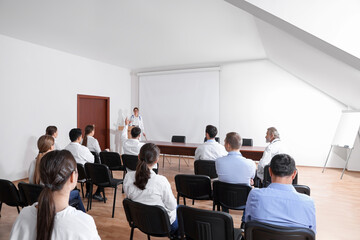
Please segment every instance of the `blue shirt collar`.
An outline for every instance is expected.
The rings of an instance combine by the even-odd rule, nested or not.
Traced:
[[[227,153],[229,154],[227,155],[238,155],[242,156],[242,154],[238,151],[231,151]]]
[[[215,142],[215,140],[214,139],[210,139],[205,142]]]
[[[296,192],[296,190],[293,186],[292,184],[284,184],[276,183],[272,183],[267,187],[269,188],[281,190],[286,191],[291,191]]]

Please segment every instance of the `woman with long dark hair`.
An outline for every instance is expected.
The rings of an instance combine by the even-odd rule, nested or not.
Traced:
[[[70,193],[77,184],[78,175],[76,161],[70,152],[66,150],[59,151],[55,150],[44,155],[40,163],[40,175],[41,181],[45,186],[39,197],[38,202],[30,206],[26,207],[21,211],[14,224],[11,232],[10,239],[50,240],[51,239],[100,239],[96,227],[95,223],[92,217],[68,205]]]
[[[135,171],[131,171],[126,174],[123,185],[124,187],[124,191],[128,198],[134,201],[149,205],[158,205],[165,208],[169,216],[172,231],[175,232],[178,228],[178,224],[176,214],[177,202],[172,192],[170,184],[166,177],[156,174],[152,169],[159,159],[160,151],[156,145],[152,143],[148,143],[143,145],[138,156],[139,160]]]

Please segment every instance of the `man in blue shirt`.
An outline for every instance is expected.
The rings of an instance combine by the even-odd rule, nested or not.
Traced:
[[[222,182],[232,183],[239,184],[248,184],[249,186],[253,183],[253,179],[255,176],[256,169],[256,165],[254,161],[246,158],[241,155],[240,150],[242,140],[239,134],[235,132],[227,133],[225,140],[225,148],[229,155],[216,159],[215,163],[216,167],[216,171],[218,176],[218,180]]]
[[[278,154],[272,158],[269,170],[272,182],[267,188],[257,189],[253,189],[250,193],[247,200],[245,218],[245,222],[255,221],[288,227],[298,227],[311,228],[316,234],[316,227],[315,208],[313,200],[308,196],[304,194],[298,193],[292,185],[292,181],[295,177],[297,173],[294,159],[286,154]]]

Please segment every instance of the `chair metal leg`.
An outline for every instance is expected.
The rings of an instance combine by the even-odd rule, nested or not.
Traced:
[[[114,194],[113,207],[112,214],[112,218],[114,218],[115,205],[116,201],[117,186],[116,185]]]
[[[179,166],[178,170],[180,171],[180,154],[179,157]]]
[[[150,240],[150,235],[147,235],[148,240]]]
[[[89,211],[90,208],[91,210],[91,205],[92,195],[92,191],[93,185],[91,182],[90,186],[88,200],[87,206],[87,210],[85,211]]]
[[[179,203],[180,197],[178,192],[177,197],[177,205],[179,205]]]
[[[215,203],[213,201],[213,211],[215,211]]]
[[[0,216],[1,218],[1,214],[2,202],[0,202]]]
[[[18,213],[20,213],[20,210],[18,206],[16,206]]]
[[[102,188],[103,192],[102,190],[103,196],[104,203],[106,203],[105,189],[106,188]]]
[[[131,231],[130,240],[132,240],[133,239],[134,227],[131,227]]]
[[[195,202],[195,201],[193,198],[192,203],[193,206]]]
[[[84,194],[83,187],[84,184],[85,183],[81,182],[81,188],[82,194],[82,198],[84,198]]]
[[[185,206],[186,206],[186,199],[187,198],[183,197],[183,201]]]

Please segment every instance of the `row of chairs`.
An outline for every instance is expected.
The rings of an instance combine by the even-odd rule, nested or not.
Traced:
[[[177,213],[179,229],[179,233],[175,236],[171,231],[169,218],[165,209],[160,206],[151,206],[136,202],[126,198],[123,200],[123,204],[127,220],[131,228],[130,240],[133,239],[134,228],[137,228],[148,236],[149,240],[150,236],[163,237],[167,237],[170,239],[192,239],[200,240],[217,239],[238,240],[242,238],[242,230],[234,227],[231,215],[223,212],[218,212],[207,210],[193,208],[185,206],[178,206]],[[245,224],[245,240],[274,240],[272,239],[282,240],[294,239],[299,240],[315,240],[315,234],[312,230],[305,228],[294,228],[277,226],[258,222],[249,222]]]

